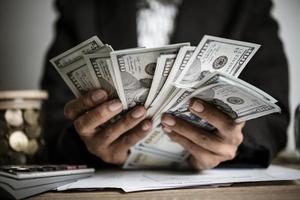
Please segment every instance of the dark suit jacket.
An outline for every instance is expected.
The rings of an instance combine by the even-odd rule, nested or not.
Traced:
[[[228,165],[267,166],[278,151],[285,147],[286,141],[286,133],[289,120],[288,91],[288,74],[287,63],[282,44],[278,36],[278,25],[270,15],[271,4],[270,0],[183,0],[176,22],[175,30],[170,43],[189,42],[193,45],[197,45],[202,37],[206,34],[261,44],[262,47],[250,62],[242,73],[240,78],[262,89],[277,99],[282,110],[282,114],[275,114],[249,121],[243,130],[244,136],[244,141],[240,147],[237,157],[232,161],[224,163]],[[137,47],[136,18],[136,1],[132,0],[56,0],[56,6],[60,15],[56,24],[56,36],[47,55],[42,82],[42,88],[49,91],[50,98],[43,106],[45,117],[45,133],[47,156],[49,163],[84,163],[101,166],[101,160],[88,153],[84,145],[80,140],[70,122],[64,118],[63,109],[65,103],[74,97],[48,60],[94,35],[98,35],[103,42],[111,44],[114,49]]]

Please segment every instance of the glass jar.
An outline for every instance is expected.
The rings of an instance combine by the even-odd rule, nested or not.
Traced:
[[[48,95],[46,91],[32,90],[20,91],[0,91],[0,164],[27,164],[34,163],[36,154],[41,151],[44,145],[44,142],[42,134],[43,130],[42,129],[41,109],[42,101],[48,98]]]

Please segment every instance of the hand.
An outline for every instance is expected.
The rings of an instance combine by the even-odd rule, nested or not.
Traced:
[[[122,103],[118,100],[113,100],[107,101],[107,93],[103,90],[95,90],[77,99],[73,100],[66,104],[64,111],[66,117],[69,119],[74,121],[74,125],[76,130],[85,144],[89,152],[97,156],[107,163],[118,164],[124,163],[127,157],[130,147],[146,136],[147,132],[151,129],[152,125],[149,120],[144,120],[146,113],[145,107],[140,106],[136,107],[130,111],[123,117],[114,123],[104,128],[99,128],[99,126],[104,124],[122,111]]]
[[[236,155],[237,148],[242,143],[243,139],[242,129],[245,123],[237,123],[220,111],[212,106],[198,99],[193,99],[190,104],[189,108],[192,113],[207,121],[217,129],[215,133],[210,133],[184,120],[180,119],[168,114],[164,114],[162,117],[163,130],[168,134],[171,139],[184,147],[191,155],[189,158],[189,163],[195,168],[199,170],[207,169],[215,167],[224,161],[233,159]]]

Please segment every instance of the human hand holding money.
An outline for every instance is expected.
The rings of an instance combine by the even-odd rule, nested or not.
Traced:
[[[197,47],[189,46],[189,43],[181,43],[152,48],[137,48],[113,51],[110,45],[103,43],[95,36],[50,60],[77,98],[66,105],[65,113],[68,118],[74,120],[74,126],[90,152],[96,155],[106,162],[117,164],[124,163],[123,168],[130,168],[175,167],[184,168],[188,166],[188,156],[191,165],[198,169],[211,168],[226,160],[232,159],[235,155],[236,149],[242,141],[242,128],[245,121],[281,111],[274,98],[257,88],[237,78],[261,45],[211,36],[204,36]],[[201,101],[205,108],[203,112],[196,112],[189,107],[190,103]],[[92,95],[100,93],[105,94],[102,100],[93,101]],[[172,126],[167,124],[165,118],[173,119],[176,123]],[[104,89],[107,93],[96,89]],[[129,111],[124,115],[125,109]],[[152,118],[152,122],[148,119],[144,118]],[[191,141],[196,142],[192,146]],[[111,100],[117,98],[121,100]]]
[[[151,122],[148,120],[144,120],[146,112],[145,108],[141,106],[136,107],[127,113],[126,113],[124,117],[109,125],[104,127],[100,126],[122,112],[122,105],[120,101],[115,99],[107,101],[108,95],[104,90],[94,90],[78,98],[71,101],[66,104],[64,113],[67,118],[73,121],[75,129],[85,144],[89,152],[97,156],[107,163],[118,164],[123,164],[127,158],[129,149],[145,136],[151,128]]]
[[[181,119],[169,114],[163,114],[162,119],[163,129],[167,135],[171,138],[171,140],[181,145],[190,153],[190,157],[188,159],[189,163],[196,169],[201,170],[212,168],[217,166],[222,162],[233,159],[235,157],[238,146],[242,143],[243,139],[242,129],[245,123],[237,123],[227,115],[226,115],[214,107],[198,99],[193,99],[190,104],[189,107],[190,112],[199,117],[205,120],[217,129],[213,132],[209,132],[185,120]]]

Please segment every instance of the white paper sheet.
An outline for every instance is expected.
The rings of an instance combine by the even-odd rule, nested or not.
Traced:
[[[199,173],[191,172],[165,171],[152,171],[148,170],[136,171],[112,170],[104,170],[96,172],[92,177],[86,178],[73,183],[62,186],[56,189],[59,191],[74,189],[91,189],[114,188],[118,188],[128,192],[163,189],[188,187],[203,186],[216,186],[229,184],[240,182],[251,182],[272,181],[295,180],[300,179],[300,170],[296,170],[288,168],[271,165],[268,169],[219,169],[205,170]]]

